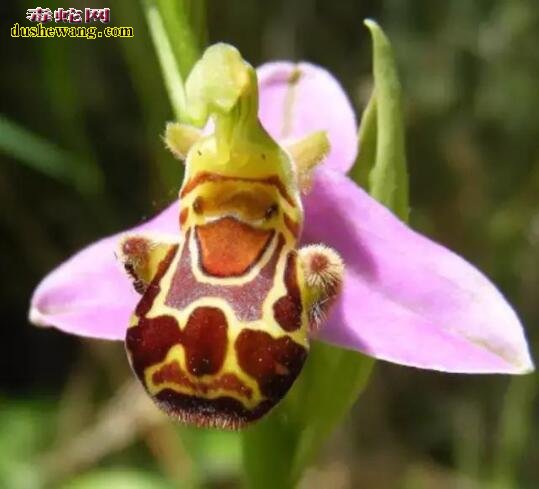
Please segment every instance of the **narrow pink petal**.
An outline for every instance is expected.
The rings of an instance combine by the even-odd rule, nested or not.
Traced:
[[[83,336],[123,341],[130,316],[140,296],[134,291],[129,279],[115,258],[115,254],[122,232],[101,240],[81,250],[46,276],[35,290],[31,302],[29,317],[30,321],[40,326],[52,326],[66,332]],[[159,232],[172,234],[179,233],[178,214],[178,204],[173,204],[151,220],[125,232]]]
[[[524,373],[534,369],[519,318],[497,289],[481,272],[452,252],[411,230],[346,177],[322,168],[319,173],[313,190],[306,200],[305,238],[307,242],[323,242],[339,251],[347,265],[343,292],[319,338],[382,359],[405,365],[451,372],[486,373]]]
[[[259,116],[266,130],[277,140],[284,144],[301,138],[313,132],[326,130],[331,143],[331,150],[325,162],[326,167],[345,173],[350,169],[356,158],[358,147],[357,134],[358,130],[355,116],[349,100],[339,83],[327,70],[309,63],[274,62],[260,66],[257,71],[259,81],[260,97]]]

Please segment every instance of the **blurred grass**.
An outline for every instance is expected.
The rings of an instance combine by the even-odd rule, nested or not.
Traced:
[[[84,196],[94,196],[102,190],[102,175],[93,162],[86,157],[72,154],[43,138],[31,132],[5,117],[0,115],[0,152],[33,169],[47,176],[72,186],[78,192]]]
[[[309,60],[328,66],[344,84],[359,111],[366,105],[370,91],[370,42],[360,20],[373,16],[384,26],[395,48],[403,87],[409,169],[412,224],[470,259],[495,280],[523,317],[537,358],[539,315],[539,111],[539,8],[535,0],[376,2],[344,0],[338,2],[230,0],[226,2],[207,2],[209,29],[196,32],[200,42],[223,40],[235,43],[254,65],[277,56]],[[135,38],[97,41],[9,39],[3,61],[0,143],[0,219],[3,282],[1,287],[5,341],[0,363],[5,374],[0,391],[0,488],[35,489],[47,486],[39,464],[42,455],[56,449],[59,408],[80,344],[53,331],[39,331],[26,324],[27,301],[33,286],[59,260],[96,237],[142,220],[175,198],[183,168],[163,150],[160,140],[165,121],[173,118],[139,3],[122,0],[110,6],[114,25],[135,25]],[[506,378],[441,375],[380,364],[364,397],[322,454],[308,487],[445,489],[488,488],[534,489],[539,486],[539,433],[537,375],[509,382]],[[94,464],[53,486],[70,488],[129,487],[182,487],[183,473],[174,473],[174,461],[184,445],[194,450],[192,487],[236,488],[240,449],[229,435],[214,434],[193,438],[186,429],[164,433],[151,427],[118,453],[108,453]],[[118,368],[124,359],[118,347],[111,369],[118,381],[80,382],[88,394],[79,398],[78,426],[89,427],[129,373]],[[4,32],[15,22],[24,23],[24,10],[34,4],[5,2],[1,5]],[[82,375],[85,379],[107,369],[108,354],[92,354]],[[190,18],[200,20],[199,2],[191,2]],[[64,433],[63,440],[76,438],[79,432]],[[194,56],[184,58],[186,71]],[[49,1],[51,8],[67,5]],[[169,23],[185,21],[174,17]]]

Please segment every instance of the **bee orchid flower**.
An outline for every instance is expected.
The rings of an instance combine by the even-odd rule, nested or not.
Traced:
[[[254,70],[240,71],[228,89],[238,83],[252,91],[243,105],[234,105],[234,123],[224,117],[216,117],[214,138],[172,124],[167,132],[167,143],[176,154],[187,159],[186,176],[180,197],[181,215],[176,202],[149,221],[123,232],[100,240],[72,256],[45,277],[32,295],[29,320],[39,326],[52,326],[68,333],[95,338],[126,341],[136,373],[150,392],[147,351],[139,352],[139,345],[153,341],[159,348],[162,340],[136,333],[150,320],[141,314],[140,297],[123,268],[127,263],[144,298],[152,281],[141,279],[141,265],[131,257],[115,259],[121,242],[125,253],[137,259],[136,246],[153,246],[135,238],[148,235],[180,236],[180,223],[183,235],[196,228],[198,240],[186,253],[200,249],[202,265],[209,274],[230,281],[262,255],[271,261],[270,250],[278,247],[277,238],[265,238],[264,230],[237,221],[238,213],[259,212],[247,207],[260,205],[270,190],[260,185],[255,198],[246,187],[226,199],[211,188],[203,194],[205,210],[214,220],[200,221],[202,203],[188,193],[205,179],[204,185],[217,185],[215,173],[204,179],[197,172],[195,146],[199,155],[208,150],[212,155],[233,154],[233,149],[222,148],[242,132],[234,126],[252,115],[258,101],[258,118],[263,128],[252,138],[267,138],[270,149],[250,171],[254,176],[274,155],[291,159],[298,189],[298,210],[286,233],[300,234],[299,250],[330,250],[336,253],[307,255],[312,270],[304,270],[305,280],[329,282],[335,277],[335,288],[309,310],[310,335],[315,339],[398,364],[447,372],[523,374],[534,369],[520,319],[494,284],[474,266],[451,251],[410,228],[368,194],[346,175],[356,160],[358,148],[358,128],[351,104],[339,83],[327,70],[309,63],[273,62]],[[201,320],[202,314],[223,315],[206,305],[192,312],[188,320],[189,333],[178,333],[174,326],[162,322],[154,335],[177,334],[178,342],[204,350],[207,358],[189,374],[210,373],[209,362],[218,354],[210,343],[222,340],[217,327],[207,334],[201,331],[210,319]],[[203,99],[209,93],[196,84],[212,84],[195,68],[186,85],[201,101],[198,123],[203,123],[229,99],[228,91],[220,100]],[[249,379],[236,379],[220,377],[220,388],[233,388],[246,397],[258,394]],[[158,377],[192,383],[192,378],[160,364],[161,371],[152,370],[154,380]],[[286,376],[295,363],[286,359],[286,351],[272,374]],[[288,332],[294,304],[282,303],[281,324]],[[214,216],[233,201],[242,210],[225,217]],[[228,255],[226,240],[251,240],[247,252],[236,242]],[[160,397],[158,402],[170,411],[175,401],[170,398]],[[191,386],[207,393],[217,385],[208,383]],[[273,378],[260,388],[269,392],[279,383]],[[191,412],[182,419],[204,425]],[[304,343],[291,333],[283,341]],[[167,304],[179,304],[183,299],[166,297]],[[182,213],[187,201],[194,211],[189,215]],[[316,274],[316,267],[336,267],[320,274]],[[241,424],[243,414],[230,423],[236,428]],[[247,349],[257,348],[257,341],[245,342]],[[237,410],[238,406],[222,405],[218,409]],[[190,355],[181,365],[190,370]],[[134,324],[132,312],[137,307],[139,312]],[[249,253],[245,259],[236,257],[237,253]],[[283,196],[287,191],[273,182]],[[291,386],[286,381],[280,396]],[[291,178],[283,169],[283,179]],[[284,286],[293,288],[286,279]],[[227,424],[214,420],[215,425]]]

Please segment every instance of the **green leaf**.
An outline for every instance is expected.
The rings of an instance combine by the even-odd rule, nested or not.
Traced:
[[[195,472],[195,479],[200,482],[196,487],[203,484],[209,484],[214,481],[233,478],[237,475],[241,467],[241,453],[240,438],[237,432],[220,431],[209,429],[203,429],[187,426],[178,426],[178,433],[184,446],[189,453],[193,463],[191,470]]]
[[[145,15],[153,42],[156,50],[165,84],[176,119],[181,122],[189,122],[185,109],[185,98],[184,81],[200,55],[202,41],[205,37],[205,2],[198,0],[142,0]]]
[[[0,115],[0,151],[27,166],[50,177],[72,186],[82,193],[88,195],[96,194],[100,191],[102,184],[102,176],[98,168],[88,161],[61,148],[10,120],[4,116]]]
[[[184,79],[187,77],[192,67],[200,56],[201,46],[193,24],[196,23],[196,30],[204,29],[204,3],[199,0],[157,0],[162,18],[181,74]]]
[[[530,375],[510,380],[509,387],[505,394],[501,408],[500,419],[498,425],[497,442],[493,461],[490,487],[498,489],[509,489],[519,487],[517,474],[519,465],[527,456],[527,451],[533,442],[533,430],[532,426],[535,413],[534,404],[537,398],[538,385],[536,376]]]
[[[373,92],[371,96],[362,116],[358,139],[359,143],[359,150],[357,158],[353,167],[350,172],[349,176],[357,183],[368,192],[370,189],[369,176],[376,162],[377,138],[377,109],[376,98]]]
[[[95,146],[91,142],[85,126],[85,110],[80,91],[82,86],[79,74],[83,60],[87,60],[86,55],[81,55],[81,47],[71,43],[66,43],[59,39],[51,39],[51,42],[40,43],[37,47],[40,70],[40,79],[43,85],[43,100],[53,117],[50,122],[55,128],[55,138],[60,144],[65,145],[80,154],[84,154],[86,158],[92,161],[95,166],[97,160],[94,150]]]
[[[115,14],[124,20],[125,25],[133,26],[138,35],[133,38],[125,39],[120,38],[116,39],[121,49],[133,83],[142,111],[141,125],[144,127],[149,155],[147,162],[149,172],[156,173],[158,178],[149,178],[151,199],[159,204],[164,197],[176,191],[182,179],[184,166],[170,156],[159,136],[164,131],[165,123],[170,117],[170,105],[164,85],[160,77],[155,75],[160,69],[157,54],[148,38],[149,34],[148,27],[142,12],[142,6],[135,3],[131,0],[117,0],[115,4]]]
[[[41,401],[29,400],[19,400],[0,398],[0,405],[0,446],[0,487],[12,489],[42,489],[43,474],[41,465],[37,462],[39,454],[49,447],[55,434],[55,425],[54,420],[55,406]]]
[[[403,220],[407,221],[409,212],[408,201],[408,179],[406,165],[404,128],[402,119],[401,88],[392,49],[389,40],[375,21],[369,19],[364,22],[371,32],[373,47],[374,95],[376,99],[376,156],[374,165],[369,175],[369,191],[372,196],[391,210]],[[366,151],[373,150],[368,145]],[[369,125],[373,121],[366,121]],[[363,134],[369,129],[365,128]]]
[[[267,416],[242,432],[243,463],[244,471],[244,487],[251,489],[291,489],[295,488],[295,482],[292,478],[292,468],[298,433],[297,427],[293,426],[289,407],[284,402],[279,405]]]
[[[323,343],[315,342],[312,346],[309,363],[306,367],[302,398],[298,400],[298,410],[297,415],[300,422],[298,441],[292,471],[293,480],[298,480],[306,466],[310,463],[328,437],[343,419],[366,386],[374,364],[374,360],[354,351],[345,350]]]
[[[143,0],[144,11],[150,32],[157,54],[160,65],[163,78],[174,114],[178,121],[183,121],[186,116],[185,109],[185,96],[183,79],[175,53],[172,48],[171,42],[163,21],[162,15],[156,3],[151,0]]]

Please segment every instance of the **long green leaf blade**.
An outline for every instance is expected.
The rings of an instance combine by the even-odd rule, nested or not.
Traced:
[[[157,5],[151,0],[143,0],[144,11],[151,35],[157,54],[161,69],[162,74],[174,114],[178,121],[183,121],[186,116],[184,85],[183,78],[169,37],[163,21],[162,15]]]
[[[378,114],[375,94],[373,92],[367,105],[363,112],[358,138],[359,142],[359,150],[357,158],[353,167],[350,172],[349,176],[357,183],[368,192],[370,190],[369,177],[376,161],[377,141],[377,122]]]
[[[0,151],[33,169],[50,177],[70,185],[85,194],[95,194],[100,190],[102,183],[102,177],[98,169],[81,157],[76,156],[28,130],[4,116],[0,115]]]
[[[371,32],[373,44],[373,66],[377,112],[377,123],[376,160],[369,177],[369,189],[372,196],[391,210],[403,220],[407,221],[409,212],[408,203],[408,179],[406,167],[405,146],[405,138],[402,117],[401,88],[391,45],[387,37],[377,23],[369,19],[364,22]]]

